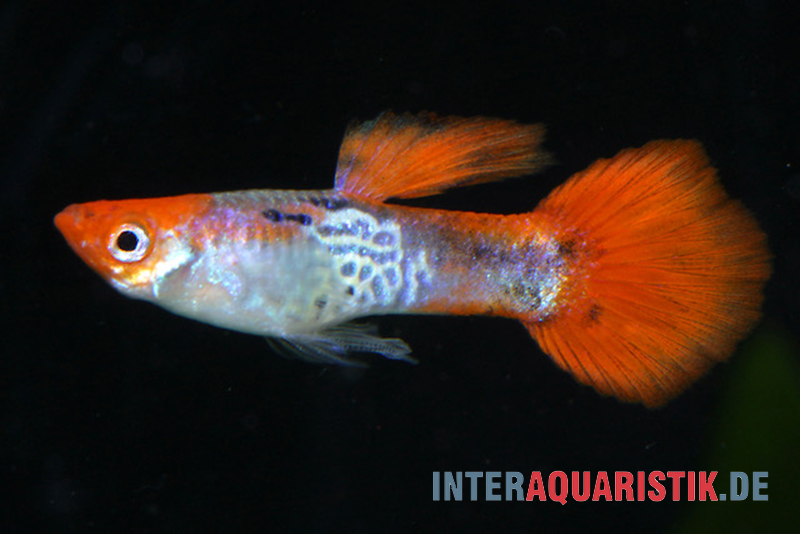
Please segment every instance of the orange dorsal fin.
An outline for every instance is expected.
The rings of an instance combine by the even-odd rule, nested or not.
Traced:
[[[362,123],[353,123],[348,127],[340,150],[336,172],[335,189],[362,198],[380,201],[389,198],[413,198],[438,194],[449,188],[470,185],[533,173],[546,165],[548,157],[539,147],[544,135],[544,127],[540,125],[521,125],[509,120],[486,118],[437,117],[429,113],[396,115],[385,111],[375,120]]]
[[[675,396],[716,363],[726,359],[759,318],[763,287],[770,274],[770,257],[765,236],[747,210],[724,192],[699,143],[690,141],[654,141],[639,149],[625,150],[612,159],[598,161],[552,192],[535,210],[553,220],[560,228],[560,241],[572,243],[573,276],[565,282],[563,306],[548,320],[526,325],[546,353],[581,382],[622,400],[657,407]]]

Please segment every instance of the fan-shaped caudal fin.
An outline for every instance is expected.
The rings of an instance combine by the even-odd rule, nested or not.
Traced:
[[[449,188],[474,184],[534,173],[547,164],[548,157],[539,147],[544,135],[544,127],[540,125],[521,125],[512,121],[489,118],[439,117],[426,113],[415,116],[408,114],[398,116],[390,112],[384,112],[375,120],[349,126],[340,149],[334,189],[363,198],[380,201],[389,198],[412,198],[438,194]]]
[[[726,359],[759,318],[763,287],[770,274],[770,256],[764,235],[744,206],[726,196],[699,143],[690,141],[654,141],[639,149],[624,150],[611,160],[600,160],[552,192],[537,208],[537,213],[545,214],[559,226],[559,241],[566,243],[573,274],[565,280],[562,305],[555,314],[542,322],[527,324],[532,335],[555,362],[581,382],[624,401],[642,403],[651,407],[661,405],[680,393],[714,364]]]

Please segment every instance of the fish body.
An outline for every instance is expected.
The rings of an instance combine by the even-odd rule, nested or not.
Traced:
[[[108,272],[108,280],[125,295],[151,301],[175,313],[226,328],[248,333],[285,338],[317,332],[359,317],[382,314],[435,313],[496,315],[519,318],[542,318],[555,309],[561,279],[568,276],[568,266],[562,257],[557,240],[538,223],[536,231],[518,236],[518,217],[395,206],[353,199],[332,190],[318,191],[255,190],[192,196],[190,212],[185,206],[183,219],[165,231],[147,216],[153,206],[136,200],[129,206],[117,203],[129,217],[128,226],[111,224],[111,233],[97,248],[118,239],[120,232],[130,232],[136,223],[166,244],[164,257],[153,257],[153,269],[136,269],[136,277],[116,277],[113,271]],[[63,217],[81,221],[92,208],[86,205],[68,209]]]
[[[769,274],[769,256],[764,237],[749,214],[725,195],[698,144],[690,141],[655,142],[601,161],[558,188],[532,212],[515,215],[480,214],[392,205],[386,199],[424,197],[450,188],[531,173],[543,168],[549,159],[539,147],[544,129],[501,120],[385,114],[374,121],[350,126],[342,145],[334,189],[314,191],[256,190],[151,199],[92,202],[70,206],[56,217],[55,223],[78,255],[122,293],[155,303],[175,313],[225,328],[276,339],[294,355],[323,362],[352,363],[352,352],[376,352],[389,358],[409,360],[410,348],[400,339],[387,339],[350,321],[367,316],[389,314],[495,315],[520,320],[557,364],[602,393],[655,406],[674,396],[717,361],[725,358],[758,318],[762,286]]]

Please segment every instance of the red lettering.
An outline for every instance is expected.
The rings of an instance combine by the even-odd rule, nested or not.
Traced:
[[[548,480],[548,491],[551,499],[564,505],[566,504],[566,497],[569,491],[568,484],[568,478],[565,472],[557,471],[551,473]],[[560,486],[561,490],[559,493],[556,482],[560,480]]]
[[[639,471],[637,474],[637,480],[636,484],[637,494],[637,501],[645,501],[645,472]]]
[[[717,473],[716,471],[710,473],[709,477],[706,476],[706,472],[702,471],[699,474],[698,484],[699,500],[704,502],[706,498],[707,493],[712,501],[717,501],[717,495],[713,487],[713,483]]]
[[[684,478],[686,473],[682,471],[669,471],[666,476],[672,479],[673,495],[672,500],[676,501],[680,500],[680,479]]]
[[[666,492],[665,488],[661,483],[665,478],[664,473],[659,471],[654,471],[649,474],[648,481],[653,490],[648,491],[648,498],[653,501],[659,502],[665,498]]]
[[[540,472],[532,472],[528,490],[526,497],[526,501],[532,501],[535,495],[540,501],[545,501],[547,500],[542,477]]]
[[[601,470],[598,474],[595,484],[592,499],[594,501],[598,501],[601,496],[605,497],[605,501],[612,501],[612,496],[610,486],[608,478],[607,473]]]
[[[693,470],[687,473],[687,488],[688,498],[687,496],[688,501],[694,501],[696,492],[695,481],[696,474]]]
[[[579,478],[580,474],[579,472],[572,472],[571,476],[572,490],[572,498],[578,502],[585,502],[590,496],[591,489],[590,486],[590,472],[583,472],[583,484],[584,492],[582,495],[579,490],[580,482]]]
[[[628,501],[634,500],[632,484],[634,476],[629,472],[615,472],[614,497],[615,501],[622,501],[622,492],[625,491],[626,499]]]

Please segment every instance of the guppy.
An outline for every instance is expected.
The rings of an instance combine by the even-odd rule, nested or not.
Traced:
[[[700,144],[692,140],[656,141],[595,163],[554,190],[533,212],[514,215],[468,213],[386,204],[386,200],[433,196],[447,189],[539,172],[550,160],[541,147],[545,128],[498,119],[384,114],[372,121],[350,124],[341,146],[333,189],[316,191],[259,190],[74,204],[55,216],[55,224],[77,254],[122,294],[155,303],[175,313],[218,326],[275,339],[296,356],[327,363],[357,363],[357,353],[373,352],[392,359],[410,360],[410,349],[402,340],[380,338],[374,330],[351,321],[375,314],[440,314],[500,316],[519,320],[557,365],[603,394],[656,407],[680,393],[715,363],[726,359],[759,318],[763,287],[771,272],[766,238],[745,208],[725,194]]]

